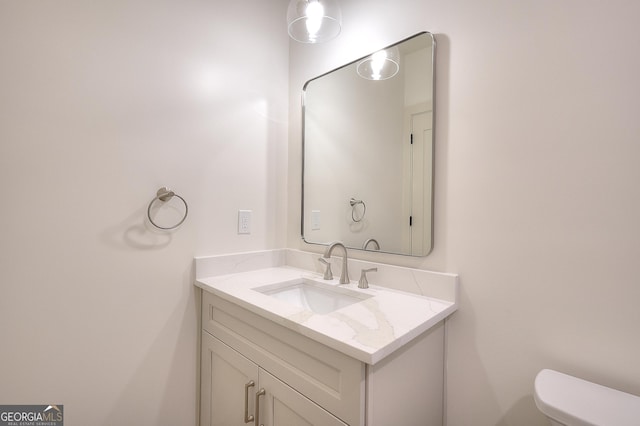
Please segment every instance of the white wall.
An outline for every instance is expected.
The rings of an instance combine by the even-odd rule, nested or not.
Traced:
[[[2,188],[0,215],[0,404],[64,404],[67,425],[195,425],[197,330],[192,264],[193,256],[279,247],[284,246],[287,137],[288,39],[283,22],[287,2],[248,2],[111,0],[107,1],[53,0],[0,1],[0,180]],[[159,187],[166,185],[172,187],[189,202],[190,214],[181,229],[172,233],[154,233],[145,224],[146,207]],[[253,233],[246,237],[236,235],[237,209],[253,209]]]
[[[447,425],[544,425],[544,420],[533,405],[532,390],[534,376],[541,368],[554,368],[640,395],[640,342],[638,338],[640,282],[637,265],[640,254],[640,166],[640,120],[636,117],[640,107],[640,33],[636,30],[640,3],[629,1],[510,1],[352,0],[343,2],[344,31],[338,39],[321,46],[290,46],[289,216],[299,216],[300,132],[299,92],[305,80],[423,29],[437,34],[435,246],[432,254],[423,259],[367,254],[369,258],[428,269],[460,273],[462,289],[461,308],[448,323]],[[318,251],[299,242],[299,225],[292,219],[288,228],[289,246]]]
[[[299,238],[300,135],[299,92],[305,80],[423,29],[437,33],[436,200],[435,251],[424,260],[382,255],[378,260],[461,274],[462,307],[448,324],[448,425],[542,425],[531,398],[532,377],[543,367],[556,368],[640,395],[639,286],[636,264],[639,257],[640,217],[639,119],[640,36],[635,27],[640,5],[630,1],[413,1],[351,0],[342,2],[345,24],[341,37],[323,46],[288,44],[282,21],[286,2],[124,1],[93,2],[20,0],[0,2],[0,180],[2,184],[0,263],[0,399],[1,403],[64,403],[68,424],[193,424],[195,419],[196,365],[196,315],[191,256],[279,247],[286,227],[289,247],[302,247]],[[154,233],[144,223],[145,210],[157,187],[170,185],[188,200],[192,212],[182,228],[172,234]],[[253,209],[253,232],[249,237],[235,234],[237,209]],[[236,26],[238,15],[251,22]]]

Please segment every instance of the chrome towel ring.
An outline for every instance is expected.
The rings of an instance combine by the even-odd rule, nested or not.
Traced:
[[[360,222],[364,217],[366,213],[366,205],[362,200],[358,200],[352,197],[349,201],[350,205],[352,209],[351,215],[354,222]],[[363,209],[362,213],[358,219],[356,216],[356,206],[358,205],[362,205]]]
[[[155,227],[162,230],[171,230],[175,229],[181,225],[185,220],[188,214],[188,205],[184,198],[177,194],[173,191],[165,187],[163,187],[157,190],[156,197],[152,199],[148,206],[147,211],[147,216],[151,224]],[[161,226],[155,223],[151,217],[151,211],[153,204],[157,201],[166,202],[172,199],[174,196],[180,199],[184,205],[185,209],[184,215],[180,221],[176,224],[174,226],[166,227]]]

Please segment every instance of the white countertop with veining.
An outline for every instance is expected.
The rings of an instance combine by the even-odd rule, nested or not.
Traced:
[[[289,266],[277,266],[236,273],[199,278],[195,281],[197,286],[224,299],[237,304],[256,314],[275,322],[368,364],[374,364],[403,346],[457,310],[457,303],[374,285],[366,289],[359,289],[356,281],[340,286],[337,279],[323,280],[321,274]],[[305,278],[374,296],[326,314],[318,314],[253,290],[258,287],[300,279]]]

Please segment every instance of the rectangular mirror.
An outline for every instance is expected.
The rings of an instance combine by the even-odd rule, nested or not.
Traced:
[[[340,241],[350,248],[414,256],[427,256],[433,245],[433,110],[435,41],[431,33],[423,32],[308,81],[303,88],[303,162],[302,237],[306,243],[323,244]]]

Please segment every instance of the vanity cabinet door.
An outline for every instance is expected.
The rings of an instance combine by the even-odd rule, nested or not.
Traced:
[[[202,332],[201,390],[200,426],[245,426],[245,408],[249,416],[254,413],[255,394],[258,388],[258,366],[208,333]],[[245,386],[253,381],[254,386]],[[245,402],[245,393],[248,397]]]
[[[259,405],[259,424],[266,426],[303,426],[307,425],[326,426],[346,426],[346,424],[280,380],[260,368],[254,363],[207,332],[202,332],[201,396],[200,426],[237,426],[254,425],[255,421],[253,417],[248,421],[246,416],[255,416],[256,400]],[[264,394],[256,398],[256,394],[264,389]]]
[[[202,302],[202,324],[203,330],[216,338],[308,398],[353,426],[363,426],[365,422],[365,364],[348,356],[272,321],[268,320],[233,303],[225,300],[204,290]]]
[[[265,395],[260,398],[260,425],[269,426],[308,426],[312,425],[319,426],[349,426],[330,413],[278,379],[262,369],[259,371],[260,383],[260,388],[265,390]]]

